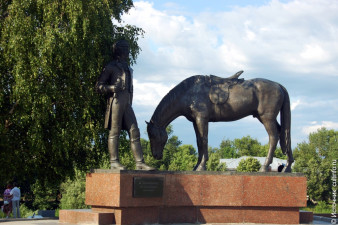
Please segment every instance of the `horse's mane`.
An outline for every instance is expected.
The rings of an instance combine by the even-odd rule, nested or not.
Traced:
[[[161,116],[164,109],[165,109],[169,106],[174,102],[177,101],[177,97],[178,97],[185,93],[189,88],[195,84],[197,80],[206,78],[202,75],[196,75],[188,78],[184,80],[177,85],[166,94],[162,99],[159,104],[156,108],[154,113],[151,119],[153,121],[157,121],[159,116]]]

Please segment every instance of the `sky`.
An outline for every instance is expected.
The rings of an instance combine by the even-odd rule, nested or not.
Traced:
[[[133,106],[139,125],[142,138],[148,139],[145,121],[149,121],[157,105],[169,90],[188,77],[195,75],[216,75],[222,77],[228,77],[241,70],[245,71],[240,77],[245,79],[264,78],[280,83],[288,90],[290,96],[292,123],[291,129],[292,147],[295,148],[300,143],[308,140],[308,134],[322,127],[338,130],[338,0],[300,0],[288,1],[274,0],[270,1],[244,0],[150,0],[148,1],[134,1],[134,8],[124,15],[122,24],[129,24],[142,28],[145,32],[144,37],[139,39],[139,44],[142,50],[138,56],[136,64],[132,66],[134,70],[134,97]],[[234,122],[221,122],[209,123],[209,146],[218,148],[222,140],[240,138],[249,135],[264,145],[268,143],[268,136],[263,126],[257,119],[250,116]],[[182,116],[172,122],[174,132],[184,144],[190,144],[197,148],[195,134],[192,123]]]

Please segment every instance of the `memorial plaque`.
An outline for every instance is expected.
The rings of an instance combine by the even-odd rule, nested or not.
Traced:
[[[133,184],[133,197],[136,198],[141,198],[148,197],[146,198],[157,197],[162,197],[163,195],[163,184],[164,178],[162,177],[134,177]]]

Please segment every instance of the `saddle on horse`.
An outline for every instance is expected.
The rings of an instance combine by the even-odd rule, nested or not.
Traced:
[[[229,96],[229,88],[234,85],[241,83],[245,80],[243,79],[238,79],[238,78],[243,72],[244,71],[240,71],[235,74],[227,78],[223,78],[213,75],[208,76],[208,82],[210,86],[209,97],[212,103],[217,104],[223,104],[228,100]]]

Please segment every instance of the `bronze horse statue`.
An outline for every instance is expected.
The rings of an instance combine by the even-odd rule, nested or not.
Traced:
[[[279,141],[283,153],[287,155],[287,165],[284,167],[283,172],[291,172],[291,166],[294,161],[291,148],[291,141],[290,137],[291,121],[290,100],[287,90],[281,85],[275,82],[261,78],[246,80],[238,78],[243,71],[241,71],[230,77],[226,78],[222,78],[212,75],[208,76],[198,75],[189,77],[180,83],[169,92],[160,102],[147,126],[147,130],[151,146],[153,156],[157,159],[161,159],[163,155],[163,150],[168,138],[166,131],[166,127],[175,119],[180,116],[184,116],[193,123],[197,139],[198,153],[198,161],[193,170],[200,171],[206,170],[206,163],[208,159],[208,122],[227,121],[235,121],[250,115],[257,118],[264,126],[269,136],[269,148],[268,155],[260,171],[266,172],[273,159],[274,152]],[[281,124],[279,124],[276,118],[279,112]]]

